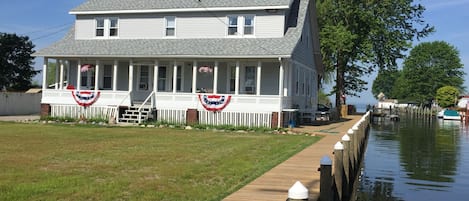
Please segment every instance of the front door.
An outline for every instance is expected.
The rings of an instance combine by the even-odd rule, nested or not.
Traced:
[[[151,72],[152,70],[149,65],[140,65],[138,66],[137,67],[137,81],[136,90],[134,94],[134,100],[139,101],[144,101],[151,93],[153,89],[152,84],[152,74]]]

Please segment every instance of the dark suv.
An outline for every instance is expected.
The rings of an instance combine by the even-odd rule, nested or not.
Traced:
[[[317,104],[317,111],[320,112],[329,112],[330,110],[330,108],[323,104]]]

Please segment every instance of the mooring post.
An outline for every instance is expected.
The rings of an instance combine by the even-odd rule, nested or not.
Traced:
[[[320,170],[320,193],[319,200],[322,201],[333,201],[332,180],[333,182],[332,173],[332,161],[329,156],[323,156],[320,162],[320,167],[319,172]]]
[[[343,175],[344,177],[343,170],[343,153],[344,147],[342,143],[341,142],[337,142],[334,147],[334,178],[337,190],[338,200],[338,201],[342,201],[343,199]]]
[[[343,184],[344,188],[343,190],[344,194],[343,197],[346,198],[350,194],[351,188],[350,190],[351,184],[351,179],[352,175],[350,169],[350,138],[346,133],[342,138],[342,143],[344,147],[343,156],[343,163],[345,176],[345,180],[343,181],[344,185]],[[346,200],[348,199],[343,199]]]
[[[358,157],[354,158],[357,160],[357,163],[360,159],[361,153],[360,155],[362,138],[360,131],[359,133],[359,128],[357,124],[355,124],[352,128],[352,129],[354,133],[355,136],[356,134],[356,138],[357,140],[355,146],[356,144],[355,150],[356,148],[356,156]]]
[[[356,169],[355,167],[357,162],[356,159],[356,154],[357,152],[356,147],[357,135],[355,134],[354,133],[352,129],[349,129],[347,132],[347,134],[350,138],[351,139],[350,144],[350,154],[351,164],[351,168],[355,173]]]
[[[294,185],[288,190],[288,196],[287,201],[308,201],[309,197],[309,192],[307,188],[299,181],[296,181]]]

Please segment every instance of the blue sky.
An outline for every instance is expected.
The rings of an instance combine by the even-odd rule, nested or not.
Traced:
[[[43,48],[62,38],[74,21],[74,16],[68,14],[69,10],[84,2],[86,0],[0,0],[0,32],[4,32],[22,34],[28,35],[33,41],[37,49]],[[429,41],[442,40],[447,42],[456,47],[460,52],[460,56],[464,66],[464,70],[468,75],[465,76],[465,85],[469,89],[469,24],[466,19],[469,19],[469,0],[415,0],[424,5],[427,9],[424,15],[424,19],[436,28],[436,32],[421,41]],[[348,97],[348,103],[374,103],[375,101],[371,93],[371,84],[376,75],[374,74],[365,78],[369,83],[368,90],[360,94],[361,98],[355,97]],[[42,58],[36,61],[36,68],[41,69]],[[414,41],[414,45],[418,44],[418,41]],[[38,76],[38,81],[43,78]]]

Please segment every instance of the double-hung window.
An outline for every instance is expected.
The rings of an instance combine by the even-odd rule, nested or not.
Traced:
[[[96,18],[96,31],[95,36],[101,38],[117,37],[118,35],[118,31],[119,27],[118,18]]]
[[[233,36],[238,35],[238,16],[228,16],[228,35]]]
[[[97,18],[96,21],[96,36],[98,37],[102,37],[104,36],[105,26],[105,19],[103,18]]]
[[[244,16],[244,35],[253,35],[254,33],[254,16],[250,15],[252,16]]]
[[[235,15],[231,15],[233,16],[228,16],[227,31],[227,35],[230,36],[237,36],[241,37],[246,36],[252,36],[254,35],[255,23],[255,16],[253,15],[239,15],[241,16]]]
[[[103,88],[106,89],[111,89],[112,87],[112,82],[113,66],[111,65],[104,65],[104,69],[103,82]]]
[[[165,36],[168,37],[173,37],[175,36],[176,22],[176,17],[172,16],[166,16],[165,18],[164,16],[165,22],[165,28],[166,26],[165,32]]]

